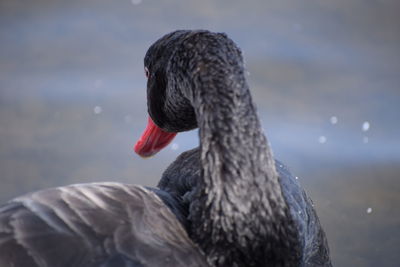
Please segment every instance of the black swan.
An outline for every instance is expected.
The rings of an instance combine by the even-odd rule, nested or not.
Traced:
[[[331,266],[327,241],[311,201],[296,180],[282,163],[274,160],[266,138],[262,132],[255,108],[245,79],[242,56],[238,47],[224,34],[205,31],[176,31],[161,38],[150,47],[145,57],[145,67],[148,78],[148,111],[151,118],[144,134],[135,147],[136,152],[143,156],[150,156],[158,152],[174,137],[174,133],[199,127],[200,147],[182,154],[165,172],[159,184],[159,188],[179,200],[187,214],[186,228],[192,240],[200,246],[213,266]]]
[[[200,127],[200,150],[192,150],[181,155],[165,172],[160,182],[160,189],[145,188],[140,186],[112,183],[81,184],[40,191],[13,200],[0,207],[0,267],[66,266],[107,267],[128,266],[331,266],[325,237],[309,199],[284,167],[278,167],[279,178],[274,166],[275,162],[260,127],[244,76],[242,58],[239,50],[233,42],[224,35],[205,31],[177,31],[165,36],[151,46],[145,57],[145,64],[148,75],[148,97],[149,113],[155,124],[149,118],[149,126],[135,148],[143,156],[151,156],[168,144],[177,132]]]

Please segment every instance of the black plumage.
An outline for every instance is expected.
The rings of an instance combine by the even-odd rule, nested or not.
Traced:
[[[176,215],[180,215],[179,204],[168,194],[155,189],[150,190],[140,186],[116,183],[92,183],[75,185],[43,190],[17,198],[0,207],[0,267],[7,267],[15,266],[22,267],[71,267],[98,267],[191,266],[208,266],[204,257],[198,248],[188,237],[182,225],[168,207],[173,207]],[[162,201],[152,191],[161,194]]]
[[[129,266],[220,266],[228,267],[251,266],[331,266],[326,239],[310,200],[284,166],[275,160],[264,135],[245,79],[243,61],[239,48],[224,34],[201,31],[176,31],[161,38],[150,47],[145,57],[145,66],[148,71],[148,111],[154,122],[165,131],[174,132],[185,131],[199,127],[200,148],[183,153],[165,172],[159,184],[159,189],[114,183],[83,184],[44,190],[15,199],[0,207],[0,267],[49,266],[100,266],[104,267]]]
[[[299,237],[301,244],[302,263],[293,266],[331,266],[328,247],[327,240],[316,213],[312,201],[301,187],[297,179],[292,175],[284,164],[275,159],[275,167],[278,173],[279,179],[284,196],[294,220],[299,233]],[[190,210],[190,205],[195,202],[196,192],[200,178],[200,161],[199,148],[195,148],[181,154],[164,172],[158,186],[162,190],[171,194],[174,198],[179,199],[184,211]],[[186,221],[188,232],[192,228],[190,221]],[[182,215],[189,216],[185,211]]]
[[[211,264],[215,266],[331,266],[327,242],[311,202],[305,193],[283,165],[279,163],[277,168],[270,148],[261,128],[255,107],[245,77],[241,50],[225,34],[200,31],[178,31],[165,35],[149,48],[145,58],[145,66],[149,71],[148,88],[148,108],[150,116],[157,125],[167,131],[177,132],[199,127],[200,149],[183,153],[164,174],[159,184],[161,189],[180,199],[188,214],[187,230],[191,238],[202,248]]]

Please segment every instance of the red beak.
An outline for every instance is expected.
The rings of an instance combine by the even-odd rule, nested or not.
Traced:
[[[169,144],[173,139],[177,133],[166,132],[160,128],[156,125],[149,116],[147,126],[145,130],[140,138],[137,142],[134,147],[135,152],[142,157],[149,157],[154,155]]]

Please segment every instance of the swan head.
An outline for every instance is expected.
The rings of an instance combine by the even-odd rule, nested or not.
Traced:
[[[147,79],[147,103],[149,116],[147,125],[145,130],[135,145],[134,149],[137,154],[143,157],[150,157],[158,152],[170,143],[178,132],[191,130],[197,127],[196,119],[193,108],[188,100],[184,95],[184,85],[179,79],[182,75],[182,69],[177,66],[174,68],[170,66],[179,45],[188,35],[193,34],[193,31],[183,30],[178,30],[165,35],[152,44],[145,55],[144,62],[144,68]]]
[[[203,59],[199,56],[198,49],[194,44],[199,40],[215,34],[202,30],[178,30],[165,35],[152,44],[145,55],[144,62],[144,67],[147,80],[147,102],[149,117],[146,129],[135,146],[135,152],[144,157],[152,156],[169,144],[178,132],[187,131],[197,128],[197,121],[195,111],[192,104],[195,100],[193,96],[193,80],[195,79],[193,70],[194,66],[201,64]],[[225,34],[217,34],[222,36],[226,38]]]

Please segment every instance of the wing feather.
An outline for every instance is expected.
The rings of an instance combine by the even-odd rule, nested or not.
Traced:
[[[0,266],[5,267],[17,266],[22,267],[61,267],[74,266],[79,267],[146,266],[209,266],[200,250],[188,237],[182,225],[168,207],[154,192],[140,186],[112,183],[97,183],[95,184],[82,184],[44,190],[17,198],[0,207]]]

